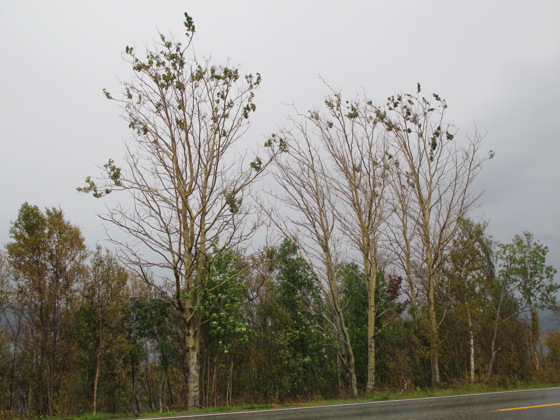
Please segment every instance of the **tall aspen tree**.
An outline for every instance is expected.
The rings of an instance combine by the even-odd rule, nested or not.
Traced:
[[[125,56],[135,73],[132,81],[123,83],[124,92],[118,98],[105,91],[106,97],[119,103],[134,136],[126,146],[125,166],[121,168],[111,159],[105,166],[106,174],[99,187],[90,176],[79,191],[92,193],[98,198],[115,190],[125,190],[133,201],[131,205],[118,205],[102,217],[128,234],[130,241],[119,240],[127,265],[135,270],[149,284],[164,293],[179,312],[184,323],[188,378],[188,408],[197,408],[200,404],[199,381],[202,313],[201,306],[210,284],[209,271],[213,259],[245,240],[255,231],[255,225],[250,220],[251,209],[246,202],[248,188],[268,164],[257,156],[250,162],[245,160],[236,145],[248,128],[249,117],[255,111],[254,92],[262,81],[259,74],[242,76],[237,68],[227,65],[214,65],[208,61],[198,59],[192,51],[191,42],[196,30],[192,18],[185,12],[186,45],[160,34],[159,41],[142,56],[132,47],[126,47]],[[276,141],[270,140],[265,144],[274,149]],[[170,286],[171,292],[161,286],[165,283]]]
[[[401,181],[392,184],[394,188],[410,188],[410,201],[406,206],[413,206],[407,217],[412,216],[421,249],[422,260],[427,279],[428,317],[432,384],[437,385],[440,381],[439,352],[439,321],[437,311],[436,290],[441,280],[442,266],[450,250],[450,246],[462,219],[480,196],[472,192],[472,184],[484,161],[479,155],[483,137],[477,132],[463,145],[456,137],[456,130],[446,119],[447,102],[435,93],[429,98],[422,96],[419,83],[416,95],[400,94],[389,97],[385,106],[378,108],[377,114],[384,127],[391,151],[395,159],[394,167],[400,172]]]
[[[388,167],[387,161],[388,157],[385,141],[378,128],[378,120],[373,102],[366,99],[344,100],[339,92],[334,92],[325,100],[326,112],[312,111],[307,119],[316,132],[332,166],[331,182],[340,202],[336,212],[343,231],[360,255],[367,288],[368,314],[367,342],[368,356],[366,393],[374,392],[376,380],[376,366],[375,323],[377,315],[376,300],[379,243],[381,235],[381,226],[386,218],[385,205],[385,191]]]

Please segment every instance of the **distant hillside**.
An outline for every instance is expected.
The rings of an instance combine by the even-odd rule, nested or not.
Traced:
[[[552,311],[548,310],[540,311],[539,312],[541,327],[541,329],[544,333],[548,330],[560,330],[560,321],[554,315]]]

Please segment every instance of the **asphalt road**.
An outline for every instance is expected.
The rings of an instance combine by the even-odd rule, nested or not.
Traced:
[[[249,420],[288,419],[383,419],[451,419],[455,420],[464,419],[474,420],[483,419],[560,419],[560,388],[539,389],[485,393],[455,396],[444,396],[402,400],[352,403],[311,407],[301,407],[265,410],[255,410],[232,413],[218,413],[171,417],[166,417],[165,420],[194,419],[233,420],[245,419]]]

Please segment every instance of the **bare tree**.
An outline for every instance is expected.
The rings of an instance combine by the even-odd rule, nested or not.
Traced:
[[[325,149],[333,167],[330,180],[339,198],[339,205],[336,214],[347,237],[361,257],[368,295],[368,329],[367,336],[368,356],[366,392],[371,393],[375,390],[376,347],[375,342],[375,321],[377,316],[376,299],[379,242],[381,226],[386,216],[384,195],[386,184],[388,166],[387,162],[388,156],[384,140],[378,133],[376,109],[372,102],[364,98],[344,102],[340,92],[332,91],[332,95],[325,100],[326,112],[313,111],[306,119],[315,129],[317,135]]]
[[[313,141],[313,136],[308,129],[305,118],[301,123],[295,122],[294,131],[285,133],[282,142],[288,137],[290,146],[282,159],[276,159],[274,175],[281,191],[280,193],[271,193],[274,199],[285,204],[289,208],[282,218],[271,212],[269,216],[283,232],[285,236],[291,236],[295,233],[294,239],[306,253],[308,259],[315,268],[330,312],[329,320],[335,332],[338,349],[338,360],[343,370],[341,390],[352,397],[357,397],[357,389],[354,354],[344,315],[341,306],[339,288],[337,281],[338,253],[338,237],[337,221],[334,214],[334,197],[331,179],[322,157]]]
[[[432,384],[437,385],[440,381],[439,364],[439,323],[436,311],[436,290],[441,279],[441,269],[461,220],[477,200],[479,196],[471,193],[471,186],[485,159],[481,159],[479,153],[483,137],[478,132],[469,138],[466,145],[459,144],[455,138],[456,130],[445,119],[447,103],[435,93],[430,100],[422,96],[419,84],[417,95],[403,94],[389,97],[385,108],[379,107],[377,113],[378,117],[383,124],[395,159],[395,166],[400,172],[397,182],[393,182],[394,194],[400,200],[399,204],[406,218],[401,221],[406,224],[411,216],[422,248],[423,264],[427,279],[428,316],[431,362]],[[408,240],[407,229],[402,229],[404,240]]]
[[[203,320],[200,309],[210,285],[209,268],[213,260],[224,251],[240,244],[254,232],[256,225],[245,199],[247,190],[268,164],[257,156],[249,163],[236,151],[235,146],[247,129],[250,114],[255,111],[254,92],[261,82],[260,74],[241,76],[237,68],[213,65],[207,61],[200,61],[189,51],[195,28],[192,19],[185,13],[185,24],[188,41],[185,45],[160,35],[160,39],[142,59],[131,46],[126,48],[126,56],[134,71],[133,81],[123,83],[124,93],[118,100],[105,90],[106,98],[118,101],[135,136],[126,146],[126,166],[121,170],[111,159],[105,166],[106,176],[101,187],[88,177],[84,188],[78,189],[98,197],[116,190],[126,190],[133,201],[131,206],[118,205],[102,217],[128,234],[130,241],[115,240],[122,247],[127,265],[137,271],[148,284],[165,294],[181,316],[185,327],[188,379],[188,407],[199,407],[200,334]],[[273,149],[275,140],[265,143]]]

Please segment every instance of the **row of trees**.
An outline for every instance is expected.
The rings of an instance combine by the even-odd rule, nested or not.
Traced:
[[[60,209],[45,209],[24,203],[11,230],[11,240],[0,257],[0,411],[6,415],[70,414],[90,411],[121,412],[164,411],[188,406],[188,350],[181,316],[167,296],[124,267],[114,254],[100,248],[88,252],[79,228],[67,221]],[[344,262],[336,267],[337,304],[343,316],[348,342],[342,347],[329,291],[293,239],[285,239],[277,247],[266,247],[249,256],[232,250],[215,257],[208,274],[210,288],[197,311],[201,317],[199,390],[201,405],[223,405],[242,402],[290,401],[351,394],[345,357],[350,347],[354,359],[355,389],[366,390],[369,379],[369,304],[367,275],[356,262]],[[447,384],[490,380],[502,385],[535,377],[558,380],[558,337],[553,331],[541,340],[537,308],[554,299],[553,269],[545,263],[547,249],[526,233],[507,244],[494,244],[485,232],[485,225],[463,219],[436,292],[440,354],[440,376]],[[414,309],[403,277],[378,271],[375,294],[376,388],[401,391],[431,385],[431,328],[426,298],[419,298]]]
[[[135,75],[117,98],[105,90],[106,98],[118,102],[133,133],[122,168],[109,159],[104,180],[86,179],[86,186],[77,189],[100,198],[115,191],[127,192],[127,200],[102,217],[127,235],[113,238],[119,246],[119,258],[99,250],[89,257],[78,229],[64,220],[61,211],[24,205],[11,230],[12,240],[7,246],[4,278],[6,343],[14,376],[25,340],[36,344],[34,370],[9,396],[6,407],[13,412],[54,414],[60,406],[82,411],[90,403],[95,412],[109,382],[114,388],[112,404],[102,403],[105,410],[123,409],[123,405],[136,412],[174,406],[192,407],[242,400],[277,400],[338,394],[356,397],[360,389],[370,394],[378,387],[403,388],[438,384],[442,381],[489,379],[498,372],[517,379],[542,368],[537,309],[554,304],[554,269],[545,264],[546,249],[526,233],[510,244],[497,246],[486,236],[485,227],[466,218],[477,197],[470,188],[486,157],[481,156],[482,137],[477,134],[461,141],[446,119],[447,103],[436,94],[425,97],[419,84],[416,93],[391,96],[383,106],[364,96],[347,101],[333,88],[321,108],[294,117],[289,128],[271,136],[250,160],[239,154],[240,142],[255,109],[254,92],[261,82],[260,74],[242,76],[236,68],[199,61],[189,53],[195,27],[191,18],[185,14],[186,45],[161,36],[155,48],[142,57],[130,46],[125,50]],[[265,222],[277,236],[276,244],[252,253],[246,251],[250,238]],[[63,235],[54,226],[56,217],[76,244],[60,246]],[[76,389],[81,377],[83,393],[65,393],[64,385]],[[531,313],[531,328],[526,328],[522,312]],[[504,362],[514,360],[520,370]]]

